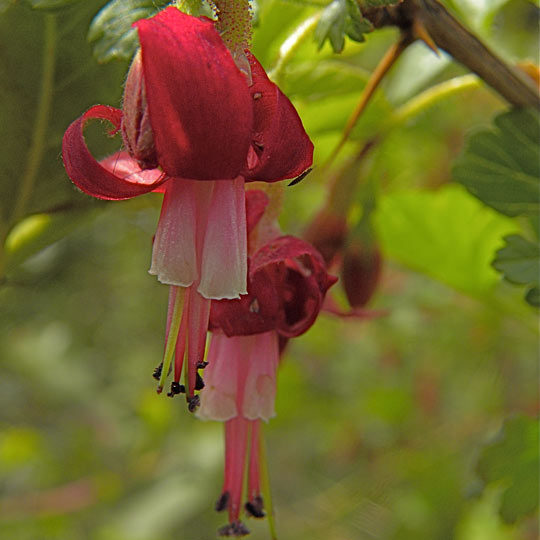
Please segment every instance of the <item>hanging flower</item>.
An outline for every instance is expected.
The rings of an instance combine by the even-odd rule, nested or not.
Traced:
[[[152,191],[164,192],[164,199],[154,243],[150,272],[162,282],[171,286],[165,357],[158,390],[162,389],[173,354],[176,358],[172,394],[178,390],[186,347],[188,360],[186,394],[193,409],[196,405],[194,392],[197,385],[196,369],[204,357],[205,340],[211,299],[236,298],[246,293],[247,259],[244,181],[272,182],[299,175],[311,165],[313,147],[292,104],[266,74],[254,56],[245,51],[251,72],[249,78],[239,69],[210,19],[188,16],[171,6],[152,18],[136,22],[141,47],[133,62],[126,82],[123,110],[100,105],[91,108],[67,128],[63,141],[63,159],[68,176],[85,193],[105,200],[123,200]],[[113,133],[121,131],[126,150],[99,162],[88,152],[83,133],[85,124],[92,119],[107,119],[114,127]]]
[[[337,279],[327,274],[322,257],[311,245],[293,236],[266,237],[280,233],[276,226],[257,232],[255,225],[261,218],[266,202],[264,195],[257,191],[248,191],[246,195],[250,240],[258,232],[257,240],[267,242],[257,249],[250,243],[250,251],[254,251],[249,261],[248,294],[239,299],[212,301],[210,325],[213,332],[208,355],[208,366],[205,370],[205,387],[201,395],[201,406],[198,412],[200,418],[225,421],[225,474],[223,490],[216,506],[217,511],[228,509],[229,524],[220,530],[221,536],[243,536],[249,532],[240,519],[244,473],[247,464],[247,488],[245,512],[252,517],[265,516],[261,487],[261,420],[268,421],[275,413],[276,376],[280,353],[280,339],[288,339],[302,334],[312,326],[322,306],[326,291]]]

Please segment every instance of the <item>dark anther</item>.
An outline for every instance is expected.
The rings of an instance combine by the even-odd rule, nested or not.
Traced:
[[[242,522],[238,521],[237,522],[231,523],[223,527],[218,530],[218,535],[225,537],[239,537],[248,535],[250,532]]]
[[[170,397],[174,397],[173,396],[178,394],[185,393],[185,389],[184,385],[182,385],[175,381],[174,380],[171,384],[170,391],[167,395]]]
[[[230,497],[230,493],[228,491],[224,491],[221,495],[217,501],[215,505],[215,510],[218,512],[225,511],[223,510],[227,509]]]
[[[293,186],[297,184],[303,180],[312,170],[312,168],[309,168],[297,177],[291,181],[288,185],[288,187]]]
[[[163,365],[163,363],[160,363],[154,370],[152,375],[154,379],[159,380],[161,376]]]
[[[193,413],[200,405],[200,397],[197,395],[195,395],[189,398],[188,399],[188,410]]]
[[[202,390],[205,386],[205,384],[201,376],[197,373],[196,372],[195,390]]]
[[[256,518],[261,518],[265,517],[264,506],[263,500],[261,496],[256,496],[253,500],[249,501],[245,504],[245,509],[248,514],[249,515]]]
[[[196,367],[198,369],[203,369],[207,367],[208,363],[209,362],[204,361],[203,362],[199,362]]]

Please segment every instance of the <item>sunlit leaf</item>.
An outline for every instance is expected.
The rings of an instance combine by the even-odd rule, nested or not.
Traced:
[[[481,295],[490,289],[498,280],[498,275],[491,265],[493,253],[500,245],[502,236],[516,230],[516,226],[512,221],[487,208],[471,197],[459,186],[447,186],[435,192],[419,191],[406,191],[390,194],[382,197],[375,215],[377,227],[383,249],[387,255],[416,270],[424,273],[459,290],[475,295]]]
[[[538,215],[540,207],[540,134],[538,113],[528,110],[517,109],[498,116],[495,120],[495,129],[481,131],[471,136],[464,152],[455,163],[453,170],[453,178],[462,184],[474,195],[486,204],[509,216],[525,215],[530,216]]]
[[[539,499],[538,495],[539,469],[538,450],[539,446],[539,424],[537,419],[522,416],[507,420],[497,441],[484,448],[477,465],[478,472],[486,484],[497,482],[504,490],[499,511],[501,516],[505,522],[512,523],[521,518],[534,512],[538,507]]]

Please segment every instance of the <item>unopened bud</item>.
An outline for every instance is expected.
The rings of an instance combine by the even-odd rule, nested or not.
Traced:
[[[158,164],[153,134],[148,111],[145,89],[141,54],[139,49],[134,58],[127,76],[124,90],[123,107],[122,134],[125,146],[130,155],[137,160],[142,169],[156,168]]]
[[[327,266],[330,266],[336,256],[343,246],[347,232],[347,225],[345,216],[338,215],[326,209],[322,209],[316,216],[309,226],[304,236],[305,240],[312,244],[321,254]]]
[[[377,246],[370,242],[362,244],[357,237],[346,247],[343,258],[341,276],[344,289],[349,303],[351,307],[356,308],[365,306],[369,301],[373,295],[379,281],[382,267],[382,259],[381,254]]]

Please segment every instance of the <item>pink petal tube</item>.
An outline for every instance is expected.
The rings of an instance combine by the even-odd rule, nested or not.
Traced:
[[[233,180],[222,180],[214,182],[212,197],[208,214],[208,221],[202,250],[201,275],[198,290],[204,297],[212,299],[233,299],[247,293],[247,242],[245,196],[244,191],[244,180],[241,176]]]
[[[209,364],[205,371],[205,387],[201,394],[201,406],[197,413],[200,418],[226,421],[238,416],[251,420],[262,419],[267,421],[275,415],[274,405],[276,390],[276,373],[279,360],[278,340],[276,332],[271,332],[249,336],[237,336],[229,338],[218,332],[213,333],[208,355]]]
[[[197,263],[196,236],[197,232],[196,189],[198,182],[178,179],[171,179],[166,185],[165,194],[153,247],[151,267],[149,273],[157,276],[159,281],[166,284],[187,287],[199,278]]]

